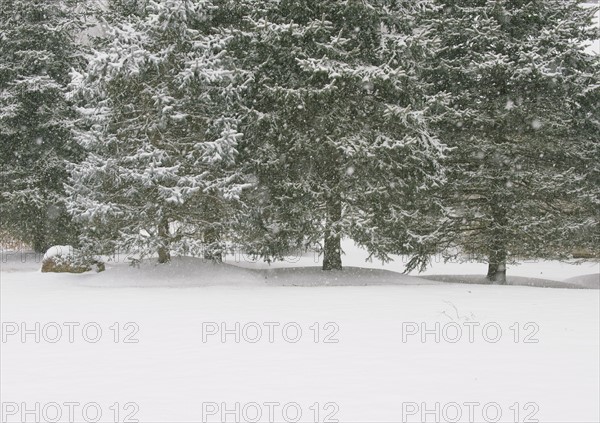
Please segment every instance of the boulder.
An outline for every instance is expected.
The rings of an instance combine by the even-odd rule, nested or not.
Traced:
[[[45,254],[42,261],[42,273],[52,272],[57,273],[83,273],[91,270],[95,267],[96,271],[99,272],[106,270],[104,263],[97,259],[85,259],[77,255],[72,246],[52,246]]]

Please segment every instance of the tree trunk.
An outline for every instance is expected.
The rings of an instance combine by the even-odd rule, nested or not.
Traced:
[[[44,236],[40,233],[36,233],[34,236],[32,243],[32,249],[37,253],[45,253],[45,252],[48,248],[47,243]]]
[[[488,267],[487,278],[490,282],[497,284],[506,285],[506,251],[493,251],[490,255]]]
[[[223,253],[220,248],[219,242],[220,240],[220,236],[219,229],[215,228],[208,228],[204,233],[204,240],[205,248],[203,256],[204,256],[204,259],[215,263],[223,263]]]
[[[492,217],[493,227],[491,235],[490,246],[488,257],[488,269],[487,278],[491,283],[506,285],[506,274],[507,250],[506,245],[507,242],[506,227],[508,223],[505,207],[504,209],[497,199],[492,202]]]
[[[170,252],[168,248],[164,247],[159,247],[158,252],[158,263],[163,264],[168,263],[171,259]]]
[[[341,238],[337,231],[338,230],[332,230],[332,226],[341,220],[342,212],[342,206],[341,201],[340,198],[330,199],[327,204],[327,215],[324,244],[323,271],[338,270],[342,270],[341,249]]]
[[[171,259],[168,239],[169,231],[169,224],[167,220],[163,220],[159,225],[158,229],[158,233],[161,245],[158,249],[158,263],[163,264],[169,262]]]
[[[38,222],[34,222],[33,225],[35,225],[32,241],[32,245],[31,246],[33,250],[37,253],[45,253],[50,246],[48,244],[48,240],[46,234],[46,227],[45,229],[46,222],[43,220],[39,220]]]

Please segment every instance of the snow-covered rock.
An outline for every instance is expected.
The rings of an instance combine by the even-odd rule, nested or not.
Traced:
[[[52,259],[58,256],[64,257],[69,256],[73,256],[74,250],[72,246],[66,245],[60,246],[62,245],[58,245],[49,248],[44,255],[43,258],[44,261]]]
[[[68,245],[63,246],[54,246],[48,249],[43,258],[41,272],[44,273],[52,272],[57,273],[83,273],[91,270],[94,265],[98,273],[105,270],[104,263],[96,259],[88,260],[78,257],[73,247]]]

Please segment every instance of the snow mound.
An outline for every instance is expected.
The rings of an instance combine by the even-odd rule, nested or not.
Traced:
[[[594,274],[582,275],[566,279],[564,282],[577,286],[584,287],[582,288],[587,288],[600,289],[600,273],[596,273]]]
[[[185,257],[175,257],[167,264],[158,264],[155,259],[145,260],[135,267],[125,263],[107,263],[107,271],[102,274],[94,275],[83,275],[81,283],[86,286],[107,287],[164,287],[179,288],[209,286],[241,286],[264,285],[264,282],[260,276],[249,270],[239,268],[231,265],[213,263],[201,258]]]
[[[596,277],[596,283],[594,284],[589,281],[584,277],[580,276],[562,281],[558,281],[546,279],[527,277],[513,276],[507,275],[507,285],[518,286],[527,286],[531,287],[552,288],[581,289],[600,289],[598,282],[599,275],[586,275]],[[473,284],[489,285],[493,284],[484,276],[478,275],[429,275],[423,277],[428,279],[448,283]]]
[[[340,271],[324,271],[319,267],[306,267],[304,268],[287,268],[265,269],[258,271],[264,275],[265,280],[268,285],[277,286],[366,286],[389,285],[438,285],[442,283],[386,270],[354,267],[346,267]]]
[[[200,258],[184,257],[176,257],[166,264],[157,264],[155,260],[143,260],[138,268],[123,263],[108,265],[108,271],[101,275],[83,275],[80,283],[85,286],[108,287],[168,287],[177,288],[211,286],[364,286],[389,285],[438,285],[443,283],[405,275],[395,272],[377,269],[348,267],[341,271],[323,272],[320,267],[260,269],[249,269],[223,263],[213,263]]]

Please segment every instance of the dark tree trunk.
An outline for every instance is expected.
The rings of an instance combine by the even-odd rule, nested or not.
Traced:
[[[45,253],[45,252],[48,248],[46,244],[46,242],[43,236],[38,236],[38,234],[36,234],[33,240],[32,245],[33,250],[37,253]]]
[[[223,254],[221,242],[222,228],[219,224],[225,211],[218,191],[210,191],[202,205],[200,211],[202,215],[202,219],[209,223],[204,230],[202,235],[204,251],[203,252],[203,258],[208,261],[219,263],[223,262]]]
[[[158,263],[162,264],[167,263],[171,260],[170,252],[168,248],[164,247],[159,247],[158,252]]]
[[[508,223],[506,210],[496,199],[492,204],[492,222],[493,226],[491,234],[490,246],[488,256],[488,268],[487,279],[493,283],[502,285],[506,284],[506,274],[507,250],[506,246],[507,242],[506,228]]]
[[[50,246],[48,244],[48,240],[46,235],[45,224],[47,222],[41,221],[34,223],[36,226],[34,230],[32,241],[32,245],[31,246],[36,253],[45,253]]]
[[[332,230],[332,226],[341,220],[342,212],[342,207],[341,200],[338,198],[328,200],[327,209],[327,216],[325,232],[323,268],[324,271],[337,270],[342,270],[341,249],[341,238],[337,231],[338,230]]]
[[[168,235],[169,237],[169,225],[168,221],[164,220],[159,225],[158,230],[158,234],[160,239],[161,245],[158,249],[158,263],[163,264],[169,262],[171,259],[170,253]]]
[[[491,252],[489,258],[487,278],[490,281],[497,284],[506,284],[506,255],[507,255],[505,251],[496,251]]]
[[[204,238],[205,248],[203,256],[205,260],[211,261],[215,263],[223,263],[223,252],[221,251],[219,243],[220,239],[220,233],[219,229],[215,228],[208,228],[204,233]]]

